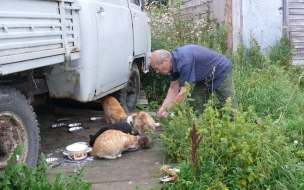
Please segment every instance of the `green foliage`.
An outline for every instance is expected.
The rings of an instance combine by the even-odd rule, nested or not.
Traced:
[[[277,42],[275,46],[269,48],[272,50],[268,53],[263,54],[261,47],[253,34],[250,35],[251,37],[249,44],[249,47],[247,47],[243,44],[239,45],[239,46],[235,52],[233,52],[231,59],[234,64],[235,68],[242,69],[246,69],[249,67],[255,67],[261,69],[269,65],[273,65],[287,69],[291,68],[292,55],[292,51],[294,47],[291,42],[291,41],[285,33],[283,33],[281,38]]]
[[[183,2],[178,0],[173,2],[171,7],[160,8],[151,4],[150,4],[148,12],[151,19],[151,30],[152,46],[152,50],[165,49],[171,51],[181,46],[188,44],[195,44],[202,45],[211,49],[216,50],[220,52],[226,52],[227,48],[226,39],[226,27],[223,22],[221,26],[211,13],[210,6],[207,6],[208,10],[206,10],[207,16],[203,18],[198,19],[194,22],[190,21],[185,21],[183,13],[182,14],[181,9]],[[209,5],[209,2],[206,4]]]
[[[295,66],[294,68],[289,70],[289,73],[292,83],[298,85],[300,89],[304,89],[304,77],[302,76],[304,72],[304,68],[300,66]]]
[[[235,121],[231,122],[229,118],[230,109],[228,100],[227,106],[220,110],[217,109],[217,102],[211,98],[204,113],[199,116],[195,115],[188,101],[183,102],[171,111],[173,115],[161,121],[165,131],[161,134],[162,143],[165,148],[165,157],[169,160],[178,161],[181,171],[177,179],[172,183],[165,183],[161,189],[304,189],[303,169],[304,153],[303,133],[304,127],[304,101],[303,97],[304,71],[301,67],[291,68],[293,46],[289,38],[284,33],[275,46],[271,47],[269,52],[262,49],[252,33],[249,48],[241,44],[231,56],[233,64],[236,95],[240,109],[236,113]],[[207,17],[201,19],[195,23],[184,21],[179,11],[181,2],[179,1],[174,8],[158,7],[150,9],[152,32],[152,49],[166,49],[170,51],[185,44],[199,44],[224,54],[227,48],[226,39],[226,28],[224,24],[218,25],[207,10]],[[154,101],[152,106],[157,108],[157,104],[161,104],[169,85],[169,80],[167,76],[158,76],[154,73],[150,73],[145,81],[145,88],[149,89],[149,101]],[[194,123],[202,137],[202,141],[195,155],[198,155],[198,164],[195,168],[192,162],[197,159],[191,157],[193,143],[189,134]],[[148,86],[153,83],[153,87]]]
[[[50,190],[54,189],[59,190],[67,190],[65,189],[74,190],[86,190],[90,189],[91,185],[84,180],[82,178],[84,174],[85,170],[83,169],[80,170],[79,173],[70,175],[66,178],[63,172],[56,174],[52,181],[48,181],[46,171],[51,168],[46,162],[44,154],[41,154],[40,161],[38,166],[34,168],[28,168],[26,164],[17,161],[18,155],[22,155],[24,149],[22,146],[18,146],[14,151],[13,155],[10,160],[8,165],[5,169],[5,172],[0,175],[0,177],[2,180],[0,183],[0,189],[5,190],[28,190],[33,189],[46,190]]]
[[[215,18],[211,15],[210,6],[208,6],[207,17],[198,19],[196,22],[189,21],[185,21],[183,14],[180,12],[183,1],[176,0],[171,2],[173,6],[169,8],[159,6],[159,1],[155,2],[157,4],[150,3],[147,11],[151,19],[151,29],[152,47],[152,51],[159,49],[164,49],[170,51],[187,44],[198,44],[214,50],[221,53],[225,53],[227,49],[226,36],[226,27],[224,23],[220,26]],[[141,74],[141,78],[142,86],[146,93],[149,102],[154,101],[160,105],[165,97],[170,84],[170,80],[168,76],[164,75],[156,74],[154,70],[151,69],[147,74]]]
[[[240,111],[234,110],[235,116],[235,122],[230,122],[231,103],[229,99],[226,105],[221,111],[214,109],[210,100],[208,106],[203,114],[197,117],[193,114],[192,109],[186,101],[182,103],[174,109],[174,116],[165,120],[163,124],[165,130],[161,137],[168,158],[173,158],[181,162],[181,172],[177,181],[172,184],[165,185],[164,189],[198,189],[199,185],[203,185],[201,189],[205,189],[220,185],[224,188],[235,189],[298,189],[303,188],[304,183],[303,176],[303,165],[298,165],[297,160],[292,151],[294,149],[287,145],[288,139],[285,135],[280,125],[268,117],[263,120],[259,119],[251,105],[245,113],[241,106]],[[191,168],[191,141],[189,133],[193,123],[203,137],[201,145],[197,152],[199,156],[199,162],[198,166],[201,172],[199,176],[195,175],[195,168]],[[188,170],[183,169],[188,167]]]
[[[291,42],[291,41],[285,33],[283,33],[283,34],[279,41],[277,41],[276,45],[273,47],[271,47],[271,51],[269,55],[269,57],[271,61],[271,63],[277,65],[275,66],[285,67],[285,69],[291,69],[292,63],[291,61],[293,56],[292,55],[292,51],[291,51],[294,47]]]
[[[262,69],[251,67],[245,70],[239,70],[234,72],[234,81],[236,89],[236,95],[238,102],[243,104],[244,109],[247,110],[249,106],[254,105],[260,117],[270,115],[274,119],[278,119],[280,115],[285,109],[291,93],[294,87],[290,83],[287,73],[283,70],[275,66],[269,66],[269,67]],[[291,113],[295,111],[294,108],[290,107],[289,112]]]
[[[141,81],[142,87],[144,90],[149,103],[151,104],[149,105],[153,111],[153,109],[158,109],[158,107],[157,105],[161,104],[166,95],[166,93],[169,87],[170,83],[170,79],[166,74],[165,76],[163,75],[157,74],[154,70],[150,69],[150,71],[148,73],[144,74],[141,72]]]
[[[257,41],[254,37],[252,34],[249,47],[247,47],[243,44],[238,46],[237,51],[232,53],[231,60],[234,64],[234,67],[238,69],[246,69],[249,67],[255,67],[261,69],[263,69],[265,65],[266,59],[266,58],[261,52],[261,48]]]

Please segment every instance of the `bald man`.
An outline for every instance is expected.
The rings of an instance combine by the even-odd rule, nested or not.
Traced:
[[[168,116],[166,108],[170,109],[174,107],[173,100],[180,104],[186,97],[186,92],[185,83],[195,83],[195,85],[192,94],[192,98],[196,100],[193,105],[194,109],[199,113],[203,112],[206,104],[212,92],[215,92],[221,105],[224,106],[228,97],[231,97],[232,103],[231,107],[237,109],[238,109],[232,75],[232,64],[230,60],[221,54],[201,46],[191,44],[176,49],[170,53],[168,50],[157,50],[153,52],[150,60],[152,68],[158,73],[164,75],[170,74],[170,78],[171,82],[166,97],[157,113],[157,118],[162,119]],[[231,116],[234,119],[233,113]]]

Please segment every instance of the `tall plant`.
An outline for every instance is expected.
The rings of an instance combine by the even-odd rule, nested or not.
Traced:
[[[246,112],[242,111],[242,106],[239,111],[234,110],[235,116],[235,122],[230,121],[231,106],[231,100],[229,99],[225,107],[220,111],[213,108],[211,100],[203,114],[198,117],[193,114],[192,109],[186,101],[182,103],[174,109],[174,117],[168,119],[164,125],[166,129],[162,135],[162,142],[165,147],[167,156],[172,157],[180,161],[181,173],[175,184],[164,185],[163,189],[206,189],[220,185],[225,188],[232,189],[298,189],[303,187],[304,181],[301,177],[304,173],[299,171],[304,165],[298,165],[298,161],[293,153],[293,148],[287,146],[288,138],[284,135],[284,131],[281,127],[279,123],[275,123],[269,116],[263,121],[257,116],[252,105]],[[193,164],[190,164],[192,159],[192,153],[190,148],[191,140],[189,132],[192,128],[191,123],[195,123],[198,132],[202,137],[202,141],[196,152],[198,156],[198,161],[196,168],[192,168]],[[198,168],[200,172],[199,177],[195,177]],[[192,178],[188,176],[192,174]]]

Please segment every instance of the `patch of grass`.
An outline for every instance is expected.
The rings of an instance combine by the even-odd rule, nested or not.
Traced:
[[[85,180],[83,180],[85,169],[83,168],[76,174],[72,174],[68,176],[65,176],[64,172],[59,173],[54,176],[53,180],[48,180],[47,176],[46,171],[51,168],[46,162],[44,154],[41,154],[40,161],[37,167],[33,168],[29,168],[25,163],[18,162],[18,155],[22,155],[24,149],[22,146],[18,146],[14,151],[14,152],[4,173],[0,174],[0,178],[3,180],[0,183],[0,189],[5,190],[14,190],[12,189],[21,190],[30,190],[35,189],[40,190],[44,189],[51,190],[67,190],[65,189],[74,190],[89,190],[92,185]]]
[[[304,147],[303,139],[304,119],[303,115],[304,109],[304,89],[303,68],[299,67],[292,68],[291,63],[293,47],[287,36],[283,34],[281,39],[272,47],[270,52],[262,50],[256,39],[251,34],[251,40],[248,47],[242,44],[232,54],[231,59],[233,64],[236,95],[240,109],[236,112],[235,121],[231,122],[229,118],[230,109],[229,100],[225,108],[219,109],[216,99],[211,99],[205,112],[199,116],[195,115],[188,101],[182,102],[173,111],[175,116],[161,121],[164,131],[161,135],[161,140],[165,150],[165,155],[168,160],[178,161],[181,171],[177,179],[171,183],[165,183],[161,189],[304,189]],[[225,25],[218,25],[215,20],[209,15],[197,23],[188,23],[179,18],[179,6],[174,9],[156,7],[150,14],[152,26],[152,49],[166,49],[170,51],[185,44],[198,44],[222,53],[226,51],[226,36]],[[158,78],[157,74],[152,72],[145,80],[145,86],[148,90],[149,101],[157,104],[152,106],[157,110],[165,97],[169,85],[168,76],[162,76]],[[193,147],[197,147],[198,141],[193,141],[193,137],[197,139],[202,135],[202,140],[194,154]],[[197,135],[191,137],[190,132],[193,128],[194,123],[197,129]]]
[[[299,165],[297,156],[293,153],[294,149],[293,145],[289,145],[289,139],[285,134],[280,124],[275,122],[269,117],[262,119],[258,117],[251,105],[246,112],[240,106],[240,110],[234,110],[235,116],[235,122],[230,121],[230,116],[231,110],[230,105],[231,103],[229,99],[226,105],[223,109],[219,110],[214,109],[211,101],[203,114],[196,118],[186,100],[174,109],[175,116],[164,121],[163,126],[167,126],[161,138],[166,151],[166,156],[176,158],[180,163],[181,172],[177,181],[171,184],[164,185],[163,189],[208,189],[216,186],[231,189],[266,189],[270,187],[277,189],[299,189],[303,188],[304,182],[303,178],[304,172],[302,163]],[[192,163],[191,152],[191,140],[189,132],[192,128],[193,122],[202,138],[202,141],[197,151],[198,164]]]

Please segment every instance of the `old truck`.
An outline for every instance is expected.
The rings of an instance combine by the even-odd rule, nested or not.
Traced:
[[[148,16],[144,11],[144,0],[0,0],[0,7],[0,170],[4,170],[15,148],[19,145],[23,145],[25,151],[20,157],[20,161],[24,162],[31,166],[36,166],[39,154],[40,136],[36,116],[33,109],[42,95],[48,94],[52,98],[67,98],[82,102],[95,101],[107,95],[112,94],[119,100],[126,112],[132,112],[135,108],[138,99],[140,88],[140,80],[139,69],[147,73],[150,64],[149,59],[151,52],[150,21]]]

